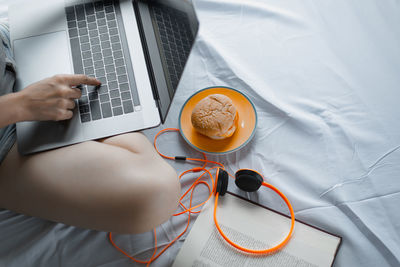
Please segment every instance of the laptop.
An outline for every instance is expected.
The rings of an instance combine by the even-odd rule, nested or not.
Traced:
[[[48,0],[46,1],[26,1],[9,7],[10,32],[17,66],[17,76],[16,89],[21,90],[30,84],[56,74],[84,74],[95,77],[103,83],[100,87],[81,85],[82,97],[77,102],[73,118],[65,121],[23,122],[17,124],[17,137],[18,147],[21,154],[28,154],[86,141],[154,127],[164,122],[197,34],[199,24],[191,0],[112,0],[106,1]]]

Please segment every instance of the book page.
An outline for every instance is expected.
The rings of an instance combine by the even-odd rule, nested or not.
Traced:
[[[172,267],[189,266],[203,267],[214,266],[232,267],[237,266],[249,266],[331,266],[333,262],[336,252],[341,241],[340,237],[335,236],[300,222],[296,221],[292,237],[286,246],[278,252],[268,255],[254,255],[242,252],[231,246],[221,237],[214,224],[213,217],[214,198],[211,198],[205,206],[192,228]],[[258,250],[270,248],[280,243],[290,230],[290,218],[227,193],[225,196],[219,198],[217,216],[220,227],[232,241],[244,247]]]

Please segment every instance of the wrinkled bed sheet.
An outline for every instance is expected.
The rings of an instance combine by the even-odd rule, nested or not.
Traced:
[[[214,85],[223,85],[239,89],[252,99],[257,109],[259,122],[255,137],[245,148],[233,154],[210,158],[224,162],[231,173],[240,168],[253,168],[264,174],[269,182],[281,189],[293,203],[297,218],[341,236],[343,241],[334,266],[400,266],[400,260],[400,159],[400,2],[396,0],[300,0],[194,0],[200,23],[200,32],[165,124],[155,129],[144,131],[151,140],[160,129],[177,126],[177,117],[184,101],[197,90]],[[137,266],[111,247],[105,233],[81,229],[0,210],[0,266]],[[116,235],[115,240],[133,255],[144,258],[152,253],[152,233],[138,235]],[[175,132],[160,137],[160,150],[175,155],[199,156]],[[160,246],[172,240],[184,227],[187,216],[181,216],[172,219],[158,228]],[[287,212],[283,203],[269,191],[263,190],[256,194],[243,194],[251,199],[278,210]],[[183,237],[151,266],[170,266],[184,241]],[[2,0],[0,10],[2,19],[7,18],[7,5],[13,1]],[[207,192],[200,189],[194,200],[200,202],[206,198]],[[171,162],[179,173],[188,165]],[[195,176],[184,178],[182,185],[186,189]],[[229,190],[238,193],[235,187],[230,185]]]

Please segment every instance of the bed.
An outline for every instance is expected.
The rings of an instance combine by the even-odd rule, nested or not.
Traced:
[[[253,140],[240,151],[223,156],[209,157],[224,163],[230,173],[242,167],[256,169],[266,177],[270,183],[281,189],[292,202],[297,218],[344,238],[333,266],[400,266],[400,260],[400,179],[400,2],[396,0],[302,0],[193,0],[200,22],[200,31],[165,124],[144,132],[151,140],[160,129],[179,126],[176,119],[185,100],[197,90],[214,85],[228,86],[244,92],[255,104],[258,115],[258,127]],[[140,266],[124,256],[111,246],[104,232],[91,231],[18,214],[0,209],[0,266]],[[132,255],[142,258],[152,255],[153,237],[151,232],[138,235],[115,235],[115,241]],[[162,135],[159,147],[161,151],[184,155],[199,156],[177,133]],[[186,216],[173,218],[158,228],[158,246],[162,247],[175,237],[185,226]],[[261,191],[257,194],[243,194],[230,184],[229,190],[282,212],[287,213],[284,203],[268,191]],[[185,235],[150,266],[170,266],[184,241]],[[17,0],[0,0],[0,18],[7,21],[7,5]],[[179,173],[191,166],[180,163],[170,162]],[[197,203],[205,199],[208,192],[199,190],[195,197]],[[193,180],[193,175],[182,182],[183,188],[187,188]]]

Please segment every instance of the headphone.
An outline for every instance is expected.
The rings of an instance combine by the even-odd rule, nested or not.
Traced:
[[[158,132],[154,138],[154,146],[159,155],[167,159],[178,161],[187,161],[202,162],[204,166],[194,168],[187,170],[180,174],[179,179],[184,175],[190,172],[203,172],[194,182],[190,187],[181,197],[179,203],[184,210],[173,215],[176,216],[188,213],[188,221],[186,227],[181,234],[180,234],[167,245],[156,255],[157,249],[157,244],[156,229],[154,229],[155,248],[153,254],[149,260],[140,260],[131,256],[125,251],[115,244],[112,237],[112,232],[108,233],[108,237],[112,245],[123,254],[135,262],[149,265],[155,260],[168,248],[185,233],[189,226],[191,214],[200,212],[195,210],[204,204],[214,195],[215,199],[213,217],[216,228],[225,241],[235,248],[239,250],[247,253],[260,255],[273,253],[281,249],[290,239],[294,230],[295,218],[294,212],[292,206],[286,196],[274,186],[265,182],[263,176],[255,170],[247,169],[239,169],[235,174],[235,183],[237,187],[246,192],[255,192],[262,186],[269,188],[277,193],[285,202],[290,212],[291,224],[289,232],[285,238],[277,246],[262,250],[256,250],[243,247],[230,240],[225,234],[220,227],[217,218],[218,197],[223,197],[227,191],[229,178],[230,174],[225,169],[223,164],[219,162],[208,160],[206,154],[202,152],[203,159],[195,158],[190,158],[183,156],[177,156],[173,157],[162,154],[158,149],[156,143],[158,136],[163,133],[169,131],[175,131],[179,132],[179,129],[173,128],[167,128]],[[198,205],[192,206],[192,200],[194,189],[198,184],[203,184],[207,186],[210,193],[208,199]],[[190,191],[190,207],[187,209],[181,201]],[[204,181],[200,180],[207,173],[212,181],[212,187]],[[220,167],[206,168],[206,164],[214,164]],[[215,178],[215,182],[210,170],[216,169]]]
[[[221,229],[217,220],[217,209],[219,196],[224,196],[227,191],[228,183],[229,179],[227,171],[222,168],[218,167],[216,174],[216,188],[215,193],[214,214],[213,216],[215,225],[218,231],[223,238],[231,245],[237,249],[244,252],[256,254],[266,254],[275,252],[283,247],[289,240],[293,232],[295,222],[295,218],[293,209],[289,201],[284,194],[275,187],[269,184],[264,182],[263,176],[255,170],[247,169],[242,169],[238,170],[235,174],[235,183],[237,187],[246,192],[255,192],[262,186],[268,187],[277,193],[285,202],[289,209],[291,217],[291,224],[289,232],[285,238],[277,245],[271,248],[263,250],[255,250],[243,247],[235,243],[228,238]]]

